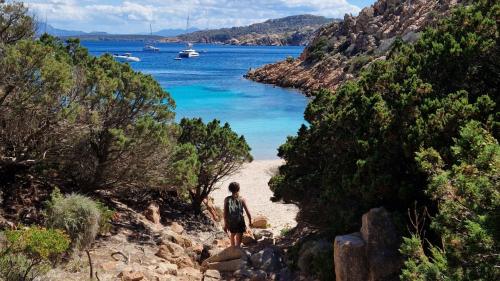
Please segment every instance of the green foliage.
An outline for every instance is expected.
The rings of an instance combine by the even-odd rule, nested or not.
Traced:
[[[76,250],[82,250],[87,248],[94,240],[99,231],[100,225],[106,225],[102,222],[101,213],[98,204],[90,198],[81,195],[73,194],[64,197],[56,188],[51,196],[51,200],[47,202],[46,221],[46,225],[51,228],[62,229],[70,236],[72,243],[72,248]]]
[[[47,229],[36,227],[32,227],[19,230],[8,231],[4,232],[6,243],[4,248],[0,253],[0,279],[8,281],[33,280],[47,272],[50,268],[50,264],[58,260],[62,254],[66,252],[70,243],[69,237],[60,230]]]
[[[112,227],[111,222],[116,212],[108,207],[103,203],[99,201],[95,202],[100,213],[99,228],[98,234],[104,235],[110,232]]]
[[[406,239],[400,251],[408,257],[401,279],[406,280],[498,280],[500,276],[500,270],[497,266],[500,260],[498,253],[500,249],[497,243],[500,238],[500,181],[498,177],[500,170],[500,144],[476,121],[471,121],[462,128],[459,136],[452,147],[455,164],[449,169],[443,169],[438,163],[442,161],[439,156],[420,158],[418,163],[432,176],[427,191],[428,195],[439,203],[438,211],[431,224],[432,229],[442,237],[442,249],[430,244],[430,258],[426,254],[420,237],[416,236]]]
[[[216,184],[222,179],[238,171],[242,164],[253,160],[250,152],[250,148],[243,136],[238,136],[230,127],[226,122],[222,127],[219,120],[214,120],[206,124],[200,119],[187,119],[185,118],[181,120],[180,125],[182,132],[178,139],[179,144],[184,145],[180,147],[180,152],[186,156],[175,162],[174,166],[179,167],[180,171],[179,175],[180,179],[185,181],[182,186],[189,194],[195,211],[199,213],[202,201],[213,191]]]
[[[196,188],[201,167],[198,157],[196,149],[193,144],[187,143],[185,144],[179,144],[176,148],[173,154],[172,163],[167,171],[167,186],[175,187],[182,199],[189,200],[189,191]]]
[[[294,57],[290,56],[289,55],[286,59],[286,62],[289,63],[293,63],[295,61]]]
[[[0,50],[4,44],[12,44],[20,40],[25,39],[31,37],[34,33],[34,28],[35,24],[33,20],[27,13],[27,8],[23,3],[19,2],[4,3],[4,1],[0,1]]]
[[[74,39],[65,43],[48,35],[42,35],[38,41],[28,40],[28,35],[0,44],[0,141],[0,185],[7,193],[26,180],[26,173],[44,178],[44,182],[56,182],[89,191],[119,186],[130,187],[156,186],[161,184],[164,171],[169,164],[168,160],[176,137],[173,109],[175,105],[169,94],[150,76],[134,71],[129,65],[116,62],[110,55],[94,57]],[[0,40],[4,33],[19,33],[16,26],[8,22],[11,16],[20,19],[15,23],[27,28],[24,20],[31,20],[22,4],[1,4],[0,23]],[[8,31],[2,30],[3,24]]]
[[[499,128],[500,82],[499,77],[500,70],[497,26],[499,5],[486,1],[478,1],[474,6],[461,7],[435,29],[426,30],[414,45],[409,45],[397,40],[386,60],[373,62],[361,75],[358,80],[347,83],[333,93],[321,90],[307,108],[304,116],[310,125],[301,127],[297,136],[291,137],[279,148],[279,156],[286,160],[286,164],[280,168],[280,173],[269,182],[276,198],[298,203],[301,208],[299,217],[332,230],[334,234],[350,232],[359,228],[359,217],[370,208],[383,205],[402,214],[417,201],[426,204],[434,200],[426,194],[427,175],[420,169],[415,157],[422,147],[433,149],[435,153],[418,156],[433,158],[440,156],[441,161],[430,164],[427,168],[453,165],[453,140],[459,136],[459,130],[472,119],[478,122],[497,139]]]

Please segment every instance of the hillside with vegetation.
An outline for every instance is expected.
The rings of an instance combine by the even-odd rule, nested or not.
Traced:
[[[424,29],[416,43],[406,43],[401,37],[395,40],[385,58],[377,60],[361,70],[357,79],[339,85],[336,91],[322,90],[317,92],[305,112],[306,124],[279,149],[279,154],[286,162],[269,183],[276,199],[300,205],[299,219],[321,229],[329,242],[335,237],[335,272],[338,280],[498,280],[500,276],[499,242],[500,238],[500,147],[499,143],[500,133],[500,52],[499,39],[500,7],[497,1],[479,0],[456,7],[450,16],[438,21],[433,27]],[[385,211],[371,208],[383,207],[391,213],[397,236],[379,236],[376,245],[365,239],[375,234],[366,229],[374,216],[384,217]],[[399,252],[390,255],[378,253],[365,259],[365,246],[370,256],[370,248],[391,243],[404,236]],[[317,269],[327,277],[334,270]],[[389,224],[381,224],[379,231],[386,231]],[[367,275],[384,277],[380,279],[368,279]],[[328,60],[326,52],[324,58],[316,57],[320,61]],[[392,264],[379,262],[397,260]],[[379,1],[375,6],[391,1]]]
[[[420,32],[429,26],[435,24],[449,12],[450,8],[461,1],[450,0],[436,1],[409,1],[378,0],[371,6],[365,8],[356,16],[346,14],[343,20],[324,26],[319,30],[298,59],[289,59],[262,67],[249,72],[246,77],[255,81],[299,89],[309,94],[321,89],[329,89],[334,90],[344,82],[357,76],[360,70],[369,63],[378,59],[384,59],[387,51],[398,37],[407,42],[414,42],[418,37]]]
[[[305,45],[311,40],[314,33],[317,29],[323,25],[331,23],[333,20],[321,16],[305,15],[298,15],[277,19],[273,19],[247,26],[200,31],[181,35],[172,40],[177,40],[190,42],[201,43],[229,44],[236,45],[274,45],[278,46],[285,45]]]

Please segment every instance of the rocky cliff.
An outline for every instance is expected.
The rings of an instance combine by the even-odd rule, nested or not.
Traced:
[[[300,89],[309,94],[319,89],[324,88],[334,90],[343,82],[354,77],[362,67],[377,59],[383,59],[386,52],[397,37],[401,37],[404,41],[413,41],[417,39],[420,31],[435,23],[450,11],[450,8],[457,4],[461,0],[379,0],[371,6],[363,9],[358,16],[345,15],[344,20],[322,27],[298,59],[294,60],[289,59],[254,70],[249,71],[246,77],[255,81]]]
[[[181,35],[174,38],[169,38],[165,41],[186,41],[198,43],[230,44],[234,45],[272,45],[276,46],[289,45],[305,45],[309,43],[314,36],[314,32],[322,26],[330,23],[335,20],[320,16],[306,15],[298,15],[277,19],[273,19],[247,26],[209,30],[199,31]]]

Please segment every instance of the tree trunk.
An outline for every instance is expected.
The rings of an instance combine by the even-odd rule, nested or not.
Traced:
[[[200,215],[202,213],[201,208],[203,200],[204,199],[200,196],[194,194],[191,196],[192,206],[193,210],[196,215]]]

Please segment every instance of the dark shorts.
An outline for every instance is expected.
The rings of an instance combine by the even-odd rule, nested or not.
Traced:
[[[232,233],[245,233],[246,231],[246,225],[244,221],[237,223],[229,223],[229,231]]]

